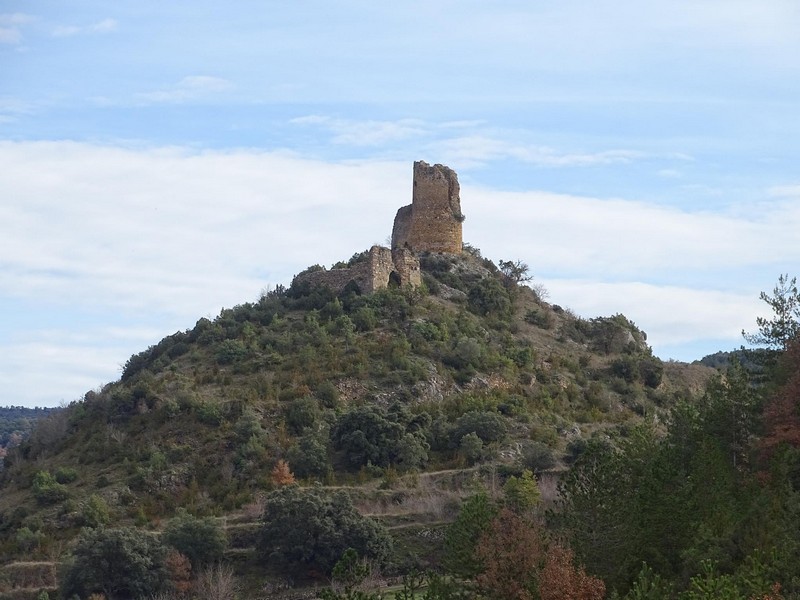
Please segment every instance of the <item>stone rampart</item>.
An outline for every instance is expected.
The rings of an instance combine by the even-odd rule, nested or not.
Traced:
[[[353,281],[364,295],[389,287],[390,283],[402,286],[407,285],[414,287],[421,285],[420,264],[418,258],[408,250],[393,251],[388,248],[377,246],[373,246],[368,253],[366,259],[347,268],[327,269],[303,273],[294,278],[293,285],[308,283],[312,286],[327,286],[336,293],[340,292]]]

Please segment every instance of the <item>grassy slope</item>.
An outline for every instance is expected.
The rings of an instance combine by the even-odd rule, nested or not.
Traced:
[[[269,297],[225,311],[213,322],[202,319],[192,331],[175,334],[130,360],[121,379],[87,395],[85,400],[49,417],[11,459],[3,477],[0,498],[0,557],[57,558],[86,519],[88,498],[100,497],[114,522],[158,529],[177,507],[251,524],[261,495],[272,487],[270,472],[275,460],[285,457],[300,433],[313,431],[322,439],[341,413],[360,403],[388,404],[396,400],[447,425],[471,409],[503,413],[510,429],[507,438],[485,449],[482,464],[470,472],[458,448],[432,449],[426,470],[437,474],[396,476],[395,469],[348,471],[341,455],[328,448],[332,470],[323,478],[325,485],[348,487],[362,512],[383,518],[406,550],[429,545],[442,523],[451,519],[475,472],[491,484],[498,464],[512,470],[521,464],[520,449],[532,442],[549,449],[560,466],[581,438],[624,430],[643,418],[660,418],[676,398],[698,392],[713,371],[703,366],[666,363],[658,385],[645,385],[636,365],[662,365],[650,355],[642,334],[622,316],[588,322],[541,300],[530,288],[510,286],[513,308],[496,307],[484,314],[474,288],[487,280],[503,282],[492,263],[467,254],[459,258],[431,256],[422,261],[431,293],[391,290],[366,298],[350,294],[336,300],[321,290]],[[45,470],[58,475],[59,470],[77,474],[76,480],[65,484],[68,499],[44,506],[32,497],[33,474]],[[22,526],[46,535],[32,551],[21,553],[15,537]]]

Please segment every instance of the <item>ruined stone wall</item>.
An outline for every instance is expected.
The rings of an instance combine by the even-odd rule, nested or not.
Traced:
[[[391,275],[394,270],[391,251],[387,248],[378,246],[373,246],[370,250],[369,255],[368,270],[365,285],[361,287],[363,293],[371,293],[379,289],[383,289],[388,287]]]
[[[338,294],[351,282],[355,282],[362,293],[367,294],[386,288],[391,284],[418,286],[422,283],[420,264],[417,254],[421,252],[437,252],[457,254],[463,250],[462,225],[463,218],[460,205],[460,188],[456,173],[448,167],[438,164],[431,166],[421,160],[414,163],[412,204],[399,209],[395,218],[392,235],[392,249],[374,245],[369,251],[367,259],[348,268],[315,271],[297,276],[293,284],[309,283],[313,286],[322,285],[330,288]]]
[[[391,251],[392,261],[396,271],[398,273],[402,285],[409,285],[413,287],[419,287],[422,283],[421,268],[419,258],[410,250],[406,248],[396,248]]]
[[[320,286],[327,287],[336,293],[341,292],[347,284],[354,280],[358,283],[358,276],[357,269],[353,268],[342,268],[340,269],[335,269],[309,272],[300,274],[295,277],[292,283],[293,286],[309,283],[313,287]],[[361,288],[361,283],[358,287]]]
[[[362,294],[368,294],[388,287],[394,273],[398,285],[410,285],[414,287],[421,285],[420,264],[418,258],[411,252],[407,250],[393,251],[387,248],[379,246],[373,246],[369,251],[367,260],[356,264],[351,267],[310,272],[301,274],[296,277],[293,284],[302,284],[306,282],[313,286],[323,286],[328,287],[336,293],[340,292],[351,282],[356,282]]]
[[[399,210],[395,218],[392,237],[392,248],[406,247],[415,252],[440,252],[456,254],[461,252],[463,246],[462,227],[463,217],[460,204],[460,188],[456,173],[448,167],[438,164],[431,166],[422,161],[416,161],[414,165],[412,204]]]

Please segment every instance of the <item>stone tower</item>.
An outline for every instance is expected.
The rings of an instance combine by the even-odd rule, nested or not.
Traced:
[[[431,166],[422,161],[414,162],[412,204],[399,209],[395,218],[392,236],[392,249],[406,248],[414,252],[438,252],[456,254],[460,253],[463,247],[462,228],[463,216],[460,205],[460,188],[456,173],[448,167],[438,164]]]

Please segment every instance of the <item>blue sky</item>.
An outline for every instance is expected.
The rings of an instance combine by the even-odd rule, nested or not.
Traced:
[[[780,273],[798,274],[800,220],[800,4],[793,0],[514,1],[370,2],[132,2],[1,0],[0,16],[0,405],[58,405],[116,378],[128,356],[227,307],[248,301],[312,263],[330,264],[388,238],[395,210],[410,201],[412,161],[443,162],[457,171],[461,183],[465,238],[492,259],[523,259],[554,301],[586,317],[624,313],[646,331],[657,356],[687,361],[742,344],[740,334],[764,311],[757,294],[771,289]]]

